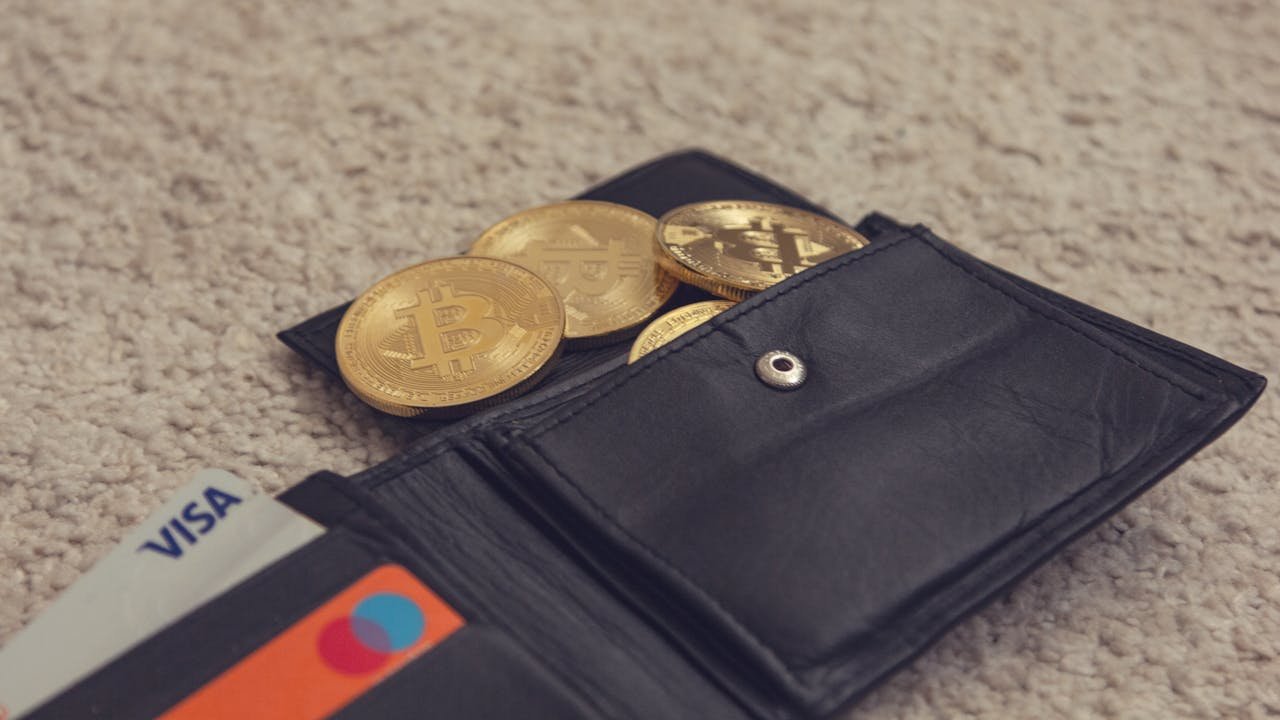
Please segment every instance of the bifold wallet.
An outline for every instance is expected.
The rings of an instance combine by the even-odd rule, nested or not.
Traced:
[[[339,712],[342,718],[819,718],[845,706],[1075,537],[1112,514],[1225,430],[1249,408],[1265,385],[1262,377],[1009,274],[961,251],[927,229],[873,214],[856,224],[871,245],[812,268],[736,306],[633,364],[626,364],[627,344],[568,353],[540,390],[480,414],[450,424],[410,421],[423,435],[391,460],[349,478],[318,472],[282,498],[330,528],[326,535],[140,645],[40,710],[35,717],[79,717],[94,708],[116,718],[156,716],[369,569],[388,562],[406,567],[466,618],[466,626]],[[631,205],[656,216],[684,203],[725,198],[763,200],[831,214],[761,177],[696,150],[664,157],[596,187],[581,196]],[[280,334],[287,345],[337,377],[332,339],[344,308],[335,308]],[[771,350],[788,350],[808,365],[807,382],[789,393],[764,385],[753,370],[757,358]]]

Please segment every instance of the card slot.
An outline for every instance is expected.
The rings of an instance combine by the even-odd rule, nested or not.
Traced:
[[[530,426],[494,430],[491,441],[555,518],[617,583],[634,594],[695,651],[771,676],[785,696],[810,712],[829,712],[923,647],[943,629],[1079,532],[1118,508],[1231,421],[1253,400],[1250,391],[1231,396],[1155,362],[1120,337],[1048,302],[918,228],[804,274],[737,307],[639,363],[602,377],[597,386]],[[806,386],[790,394],[767,389],[753,375],[754,358],[771,349],[791,350],[810,366]]]
[[[29,720],[63,720],[67,718],[108,716],[121,720],[153,718],[231,666],[375,565],[377,556],[367,546],[345,530],[335,529],[279,560],[133,648],[29,714]]]
[[[473,720],[477,718],[555,718],[559,720],[587,720],[594,717],[563,685],[527,652],[502,632],[493,627],[469,625],[405,667],[365,695],[334,715],[334,720],[407,720],[428,717],[444,720]]]
[[[325,535],[267,568],[147,640],[27,716],[35,720],[106,715],[123,720],[153,718],[176,709],[190,697],[207,694],[215,681],[224,681],[231,669],[251,660],[255,653],[307,618],[310,613],[371,574],[401,567],[409,571],[460,613],[451,585],[423,577],[423,559],[405,548],[394,532],[346,494],[342,478],[328,474],[311,478],[313,486],[307,497],[329,505],[342,498],[343,514],[333,516],[333,526]],[[476,623],[462,626],[337,711],[342,718],[432,717],[466,719],[481,717],[553,717],[571,720],[594,717],[582,703],[536,659],[497,627]],[[213,692],[240,692],[244,681]],[[297,663],[307,660],[294,657],[291,675],[298,675]],[[184,707],[188,715],[205,711]]]
[[[535,655],[540,665],[592,709],[591,716],[615,718],[690,717],[742,718],[742,707],[706,677],[707,669],[682,653],[576,558],[529,508],[508,492],[518,481],[482,446],[468,442],[441,447],[373,475],[347,479],[345,487],[397,543],[405,565],[429,568],[440,592],[448,592],[450,602],[467,612],[469,624],[493,627]]]

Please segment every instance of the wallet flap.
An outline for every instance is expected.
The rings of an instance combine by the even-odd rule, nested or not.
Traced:
[[[601,380],[592,393],[568,403],[547,420],[506,433],[506,453],[547,489],[547,500],[584,519],[566,526],[593,534],[576,542],[654,607],[681,606],[656,617],[700,653],[753,660],[757,670],[773,677],[787,700],[811,714],[831,711],[932,641],[939,633],[1079,533],[1116,510],[1232,422],[1256,396],[1257,383],[1230,388],[1133,348],[1124,338],[1068,312],[917,227],[820,266],[749,300],[630,367]],[[785,349],[807,364],[808,380],[795,392],[783,393],[763,384],[752,369],[761,353]]]

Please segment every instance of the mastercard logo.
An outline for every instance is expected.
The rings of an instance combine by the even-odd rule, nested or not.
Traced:
[[[359,601],[350,613],[332,620],[323,626],[318,636],[317,647],[320,658],[332,669],[347,675],[361,675],[377,671],[387,664],[395,653],[408,649],[420,640],[426,631],[426,618],[421,608],[410,598],[394,592],[382,592],[367,596]]]
[[[324,720],[466,625],[465,620],[411,572],[399,565],[384,564],[374,568],[161,715],[160,720],[203,720],[231,718],[252,718],[264,720]]]

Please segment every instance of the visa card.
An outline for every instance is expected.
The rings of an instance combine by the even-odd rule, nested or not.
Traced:
[[[397,564],[376,567],[160,716],[162,720],[223,720],[227,718],[256,718],[262,720],[319,720],[333,714],[465,625],[463,618],[407,570]]]

